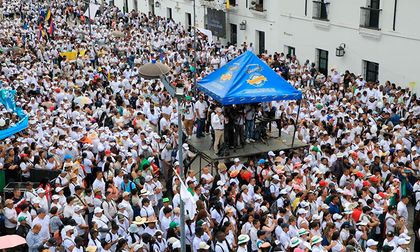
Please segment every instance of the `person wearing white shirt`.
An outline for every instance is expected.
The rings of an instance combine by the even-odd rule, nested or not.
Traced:
[[[46,210],[41,208],[39,208],[38,211],[38,216],[34,218],[32,223],[32,227],[36,225],[36,224],[40,224],[41,225],[41,229],[39,233],[40,239],[42,240],[51,238],[50,237],[50,233],[49,229],[50,225],[50,217],[46,214]]]
[[[148,198],[144,198],[142,201],[142,206],[140,212],[140,216],[142,217],[149,218],[154,217],[155,213],[154,212],[153,205],[152,207],[151,202]]]
[[[196,113],[195,117],[198,121],[197,129],[196,134],[197,138],[202,137],[204,137],[204,130],[205,122],[207,115],[207,113],[208,105],[206,101],[204,101],[204,95],[201,94],[199,97],[199,100],[194,104],[195,112]]]
[[[165,237],[166,237],[167,232],[169,228],[170,224],[172,221],[172,209],[169,207],[165,207],[163,210],[163,217],[159,219],[160,221],[160,227],[163,232]]]
[[[275,231],[276,235],[276,239],[280,242],[282,250],[285,251],[287,251],[290,245],[290,238],[287,234],[287,233],[289,230],[289,225],[286,223],[282,223],[280,227],[275,229],[277,230]]]
[[[374,252],[378,251],[377,248],[378,242],[372,239],[369,239],[367,242],[367,247],[365,251],[366,252]]]
[[[215,153],[218,153],[219,148],[219,144],[222,145],[224,141],[224,117],[222,113],[222,110],[219,106],[217,109],[216,107],[215,113],[212,114],[211,119],[211,124],[214,131],[215,136],[214,145],[214,149]]]
[[[5,219],[4,223],[6,230],[6,234],[14,234],[16,230],[17,224],[17,213],[14,207],[12,199],[7,199],[5,202],[6,207],[4,209],[4,215]]]
[[[226,241],[226,237],[224,232],[218,232],[216,236],[216,239],[217,241],[215,245],[214,250],[216,252],[227,252],[231,251],[229,244]]]
[[[102,195],[105,195],[105,183],[103,179],[103,175],[102,172],[97,172],[97,174],[96,178],[93,183],[92,185],[92,189],[94,190],[96,189],[100,189],[102,193]]]
[[[32,217],[29,211],[29,205],[25,204],[22,204],[21,206],[21,210],[22,210],[17,217],[18,220],[21,217],[25,217],[26,219],[27,224],[30,226],[32,226]]]
[[[401,200],[397,205],[397,210],[398,216],[400,216],[404,217],[405,221],[409,220],[408,219],[408,213],[407,204],[409,201],[409,200],[408,196],[403,196]]]

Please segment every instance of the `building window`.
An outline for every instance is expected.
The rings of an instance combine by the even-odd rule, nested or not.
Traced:
[[[330,3],[323,0],[319,1],[313,1],[313,19],[323,20],[328,21],[328,15],[329,5]]]
[[[137,13],[138,9],[138,1],[137,0],[133,0],[134,9]]]
[[[360,23],[360,27],[371,29],[375,29],[379,30],[380,28],[379,26],[380,14],[382,10],[380,8],[380,0],[368,0],[368,6],[366,7],[361,7],[361,14],[360,19],[361,17]]]
[[[230,0],[229,3],[231,6],[236,6],[237,5],[237,1],[235,0]]]
[[[237,25],[235,24],[230,24],[230,40],[231,44],[237,45],[235,44],[237,44]]]
[[[251,3],[250,9],[253,10],[261,12],[267,11],[264,8],[264,0],[253,0]]]
[[[126,13],[128,13],[128,0],[124,0],[123,12]]]
[[[378,63],[367,61],[363,61],[364,71],[364,73],[366,81],[373,82],[374,82],[378,81],[379,65]]]
[[[191,13],[185,13],[186,17],[186,26],[189,33],[191,30],[192,24],[192,20]]]
[[[258,47],[257,46],[258,50],[258,54],[261,54],[265,53],[265,32],[261,31],[257,31]]]
[[[318,71],[326,76],[328,76],[328,51],[320,49],[318,49],[316,50],[317,54],[317,61]]]
[[[170,20],[172,20],[172,8],[169,8],[168,6],[167,11],[167,18]]]
[[[293,56],[297,55],[294,53],[296,53],[295,48],[290,46],[286,46],[286,55]]]

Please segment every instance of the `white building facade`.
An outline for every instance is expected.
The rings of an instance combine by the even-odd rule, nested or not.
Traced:
[[[418,73],[420,66],[420,21],[419,16],[420,0],[274,0],[230,0],[230,9],[226,10],[225,0],[195,0],[196,26],[202,28],[207,28],[207,8],[223,9],[226,13],[226,38],[213,38],[225,42],[233,42],[239,45],[244,42],[253,43],[256,52],[260,53],[266,50],[270,54],[277,52],[294,55],[301,61],[308,59],[316,64],[321,72],[329,73],[331,68],[336,68],[343,73],[347,69],[356,74],[361,74],[368,80],[378,80],[382,82],[388,80],[404,87],[409,87],[420,94],[420,77]],[[115,0],[115,5],[123,9],[125,5],[127,10],[136,10],[146,13],[151,12],[157,15],[169,18],[186,26],[193,25],[194,0]],[[344,50],[344,56],[337,56],[340,45]]]

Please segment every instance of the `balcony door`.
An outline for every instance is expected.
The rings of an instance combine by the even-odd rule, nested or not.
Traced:
[[[370,0],[370,8],[373,9],[375,9],[370,12],[370,22],[369,22],[371,27],[379,27],[379,11],[376,11],[380,9],[380,0]]]

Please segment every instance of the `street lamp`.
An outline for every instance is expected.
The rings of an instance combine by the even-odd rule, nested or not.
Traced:
[[[160,79],[164,86],[171,96],[177,98],[178,122],[178,156],[180,172],[180,178],[183,179],[184,177],[183,159],[182,136],[182,113],[180,104],[183,96],[184,96],[184,87],[182,83],[178,83],[175,87],[168,82],[166,75],[170,72],[170,68],[166,65],[160,62],[156,62],[156,60],[152,60],[152,62],[145,64],[139,68],[139,75],[146,79]],[[180,229],[181,233],[180,237],[181,247],[181,252],[186,252],[185,239],[185,216],[184,203],[182,199],[180,202],[180,210],[181,214],[180,219]]]
[[[336,56],[339,57],[343,57],[345,54],[345,49],[346,45],[343,43],[339,45],[340,46],[336,48]]]
[[[240,24],[240,30],[246,30],[246,24],[247,24],[246,20],[243,20]]]

